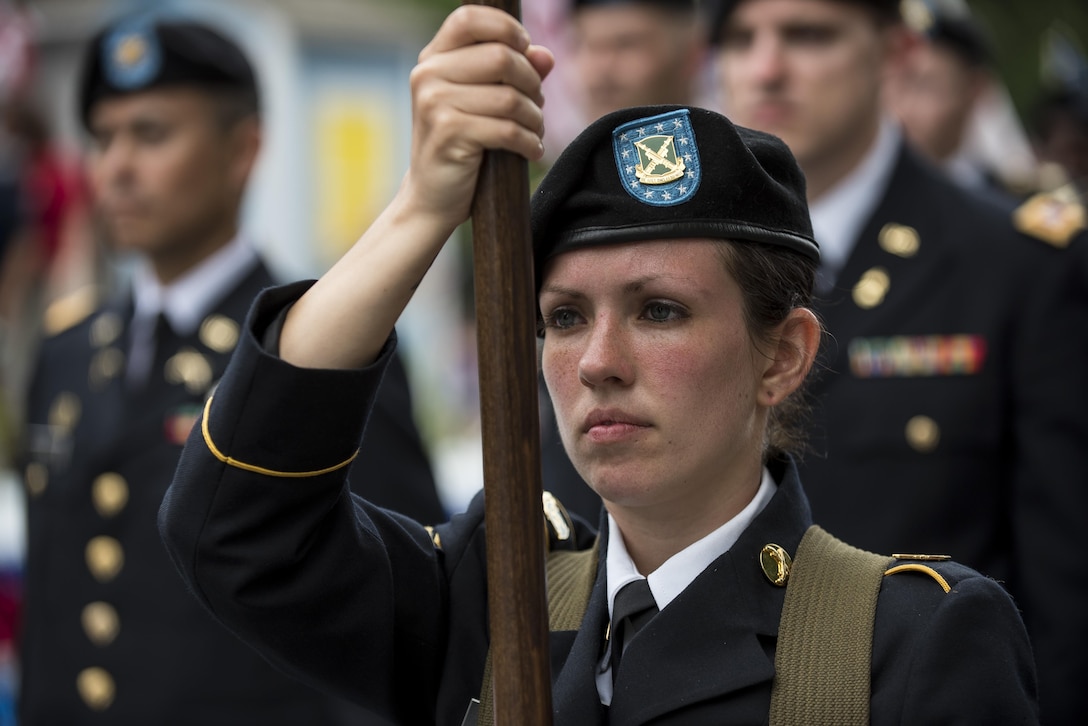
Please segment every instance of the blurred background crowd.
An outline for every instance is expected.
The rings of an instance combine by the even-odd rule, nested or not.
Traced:
[[[39,342],[132,280],[133,262],[112,253],[96,218],[82,163],[87,141],[76,107],[78,67],[85,44],[101,26],[128,12],[149,10],[205,19],[239,41],[257,69],[263,107],[264,147],[246,197],[242,225],[281,280],[317,277],[353,242],[391,197],[407,164],[410,121],[408,76],[418,53],[453,3],[440,0],[0,0],[0,726],[13,726],[19,669],[18,642],[23,564],[25,487],[21,465],[25,400]],[[931,3],[914,3],[907,19],[924,38],[910,64],[887,84],[887,109],[901,120],[908,140],[960,182],[986,193],[1024,200],[1041,191],[1083,196],[1088,182],[1088,7],[1082,0],[971,0],[969,21],[934,34]],[[482,484],[472,307],[470,243],[467,239],[445,249],[398,328],[418,421],[446,513],[458,512]],[[571,21],[571,0],[522,0],[523,17],[535,41],[555,49],[559,64],[545,85],[549,159],[583,127],[623,97],[623,89],[588,85],[595,49],[589,27]],[[659,83],[675,84],[675,98],[730,112],[701,16],[677,50],[633,46],[608,52],[633,54],[626,62],[676,65]],[[966,3],[936,3],[967,12]]]

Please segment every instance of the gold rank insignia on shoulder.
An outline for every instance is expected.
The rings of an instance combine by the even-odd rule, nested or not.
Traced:
[[[984,337],[977,335],[959,334],[955,335],[902,336],[853,338],[848,346],[851,374],[858,378],[929,377],[942,376],[973,375],[981,371],[987,356],[987,344]]]
[[[892,558],[899,560],[909,560],[931,562],[950,561],[952,556],[944,554],[900,554],[893,553]]]
[[[1032,197],[1015,210],[1013,217],[1014,224],[1019,231],[1037,238],[1059,248],[1065,248],[1076,234],[1088,226],[1088,215],[1073,186],[1069,184],[1053,191],[1038,194]]]

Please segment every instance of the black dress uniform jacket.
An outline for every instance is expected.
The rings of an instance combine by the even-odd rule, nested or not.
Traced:
[[[1079,723],[1084,712],[1082,690],[1088,679],[1088,553],[1082,531],[1088,504],[1088,316],[1084,275],[1072,253],[1015,231],[1010,210],[992,206],[954,185],[903,147],[888,188],[837,280],[837,289],[817,308],[831,335],[822,372],[811,392],[817,406],[813,437],[817,455],[806,457],[800,470],[817,522],[853,545],[878,552],[941,552],[1005,583],[1021,608],[1036,651],[1044,722]]]
[[[30,462],[28,466],[28,549],[21,713],[26,726],[49,724],[321,724],[342,722],[333,714],[346,706],[283,675],[207,616],[178,578],[156,530],[156,513],[174,472],[187,434],[214,382],[223,374],[244,315],[259,292],[274,282],[263,264],[258,264],[217,304],[202,333],[184,337],[166,335],[143,390],[126,388],[122,351],[127,350],[131,302],[100,310],[84,322],[44,342],[29,400]],[[373,416],[382,421],[382,436],[368,443],[361,460],[384,474],[365,489],[368,496],[434,522],[443,518],[429,467],[411,418],[404,370],[396,363],[379,392]],[[273,401],[279,393],[272,386],[260,394]]]
[[[267,291],[257,303],[246,334],[200,426],[193,431],[160,513],[160,530],[183,576],[214,616],[283,667],[406,724],[460,725],[471,697],[478,696],[488,644],[486,563],[482,495],[463,514],[429,532],[415,523],[348,494],[347,477],[367,478],[366,466],[340,466],[375,425],[363,417],[394,343],[389,341],[375,365],[359,371],[301,370],[267,353],[256,341],[301,288]],[[774,541],[793,553],[812,518],[791,462],[782,459],[771,466],[779,491],[734,545],[640,631],[627,650],[610,709],[601,706],[595,683],[608,618],[603,555],[582,629],[550,636],[555,724],[760,724],[767,720],[778,625],[785,591],[767,581],[757,559],[762,546]],[[1008,595],[997,584],[960,565],[944,562],[937,567],[953,586],[948,595],[927,575],[885,577],[877,607],[873,659],[872,723],[1034,723],[1034,675],[1026,632]],[[578,519],[571,540],[553,546],[588,548],[595,533]],[[274,472],[310,472],[308,479],[289,479],[246,470],[252,465]],[[275,401],[261,391],[279,391]]]

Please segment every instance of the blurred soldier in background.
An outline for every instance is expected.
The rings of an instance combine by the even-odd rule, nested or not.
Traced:
[[[706,35],[694,0],[573,0],[570,19],[573,38],[572,68],[575,72],[576,96],[582,105],[584,120],[579,129],[603,115],[623,108],[642,105],[694,103],[700,74],[706,61]],[[542,381],[540,387],[543,485],[560,499],[568,509],[595,524],[601,510],[601,498],[589,488],[575,470],[561,443],[553,411]]]
[[[1005,193],[1009,185],[977,153],[970,138],[976,118],[987,95],[998,93],[997,82],[992,70],[992,56],[988,39],[964,0],[908,0],[902,4],[908,23],[921,35],[921,41],[915,45],[901,71],[892,77],[886,88],[891,111],[901,122],[905,136],[922,154],[941,167],[958,182],[973,189]]]
[[[282,675],[212,620],[185,590],[158,537],[155,517],[187,434],[225,366],[252,298],[274,280],[237,225],[245,188],[261,145],[258,87],[252,67],[240,49],[214,29],[198,23],[140,17],[122,22],[97,34],[86,53],[78,107],[92,139],[89,173],[96,211],[115,249],[140,255],[131,290],[97,310],[85,310],[44,341],[28,403],[28,553],[21,709],[25,724],[292,724],[375,723],[367,716]],[[405,373],[400,365],[385,377],[368,431],[377,435],[358,456],[380,485],[365,494],[431,524],[444,518],[411,413]]]
[[[1072,183],[1081,199],[1088,198],[1088,86],[1084,89],[1058,89],[1048,92],[1038,102],[1035,110],[1034,137],[1036,151],[1041,162],[1055,165],[1061,169],[1062,175],[1058,178]]]
[[[1069,29],[1055,23],[1043,37],[1041,74],[1042,90],[1034,108],[1032,123],[1032,134],[1036,152],[1041,162],[1050,166],[1049,173],[1045,174],[1042,185],[1045,192],[1070,182],[1081,200],[1088,199],[1088,59]]]
[[[1044,723],[1079,722],[1083,709],[1080,691],[1088,680],[1088,624],[1082,616],[1088,600],[1088,559],[1081,531],[1088,506],[1088,376],[1088,306],[1083,279],[1064,247],[1079,230],[1075,225],[1057,229],[1044,217],[1020,218],[1018,232],[1011,212],[961,188],[920,158],[905,144],[899,126],[882,113],[882,86],[906,59],[915,37],[902,21],[899,0],[719,0],[712,29],[729,112],[734,122],[777,134],[790,146],[806,175],[812,221],[821,252],[822,315],[832,336],[824,356],[825,373],[812,389],[816,405],[813,430],[817,451],[801,467],[815,518],[860,547],[874,551],[947,553],[1004,582],[1017,599],[1036,648]]]
[[[627,107],[650,104],[689,103],[693,100],[697,77],[706,57],[705,36],[701,31],[695,0],[573,0],[571,23],[573,34],[573,66],[576,70],[586,123],[590,122],[609,112]]]

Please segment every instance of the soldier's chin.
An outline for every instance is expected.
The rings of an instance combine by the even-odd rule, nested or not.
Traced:
[[[153,245],[147,235],[131,229],[110,226],[106,232],[106,243],[113,252],[119,254],[137,254],[147,252]]]

